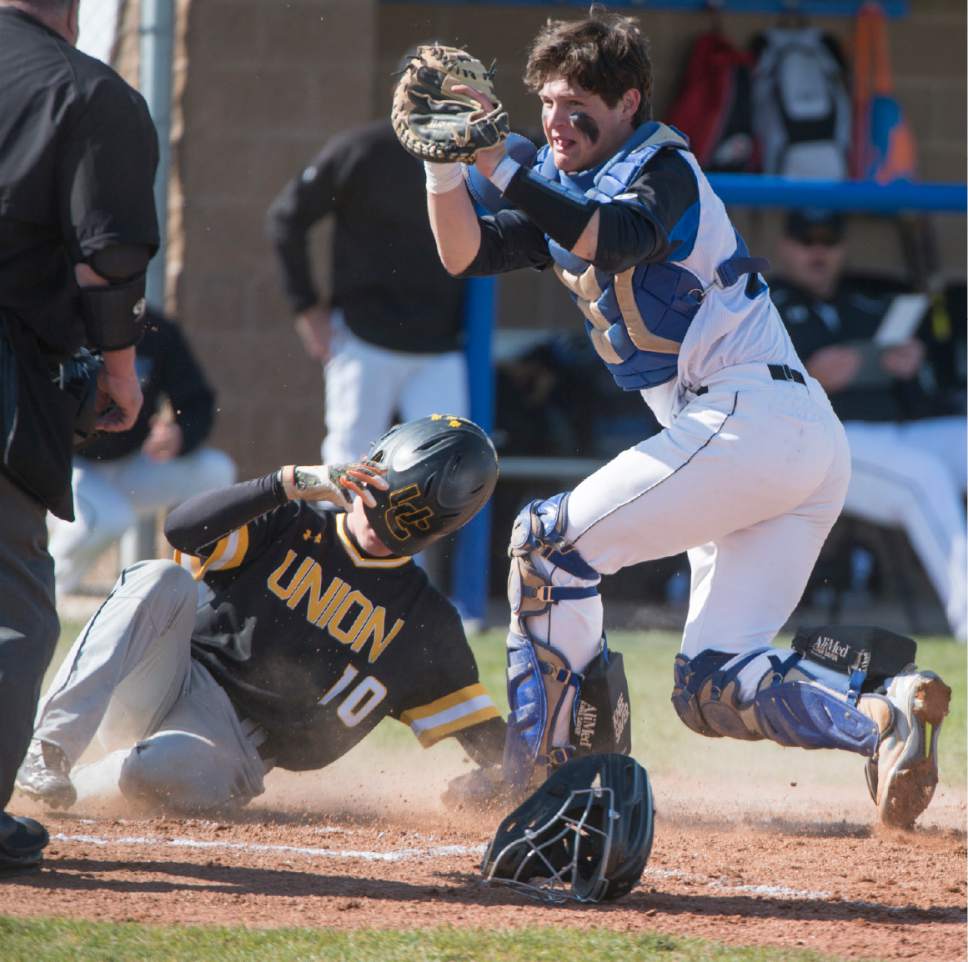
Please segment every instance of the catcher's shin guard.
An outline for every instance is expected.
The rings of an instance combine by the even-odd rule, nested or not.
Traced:
[[[567,522],[567,494],[560,494],[550,499],[533,501],[522,510],[515,520],[509,550],[511,557],[508,586],[512,623],[507,640],[508,658],[508,696],[510,712],[504,762],[507,779],[519,790],[542,782],[552,766],[565,762],[573,752],[570,746],[553,744],[562,714],[570,710],[583,679],[564,652],[550,642],[540,642],[528,631],[527,621],[561,601],[586,599],[597,596],[600,577],[563,538]],[[571,584],[554,584],[543,572],[555,572]],[[594,650],[580,667],[584,667],[602,647],[601,638],[596,638]]]
[[[549,646],[537,644],[529,637],[511,631],[507,639],[507,687],[510,710],[504,757],[505,776],[515,789],[526,789],[542,782],[551,768],[568,760],[571,754],[568,746],[552,747],[552,740],[558,719],[565,708],[566,694],[581,687],[582,675],[572,669],[562,654]]]
[[[767,738],[782,745],[806,748],[839,748],[871,757],[877,751],[881,730],[869,712],[857,708],[861,696],[873,692],[910,667],[916,648],[914,641],[878,628],[831,626],[798,632],[791,652],[785,653],[766,647],[740,656],[708,649],[691,659],[681,654],[676,658],[673,704],[684,724],[703,735],[750,739]],[[764,658],[768,669],[750,682],[750,672],[761,672]]]

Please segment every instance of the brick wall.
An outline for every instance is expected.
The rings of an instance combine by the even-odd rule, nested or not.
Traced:
[[[520,83],[527,42],[548,15],[579,16],[578,7],[402,5],[366,0],[178,0],[170,263],[169,296],[219,392],[220,413],[215,439],[237,458],[246,477],[287,461],[316,460],[322,431],[322,387],[318,367],[307,359],[294,335],[263,229],[265,210],[282,185],[302,167],[330,133],[388,112],[392,75],[400,54],[412,43],[430,38],[465,44],[481,56],[499,59],[498,88],[518,125],[537,121],[535,102]],[[922,174],[926,179],[965,179],[965,6],[962,0],[916,0],[910,18],[890,23],[897,91],[920,145]],[[707,24],[705,14],[642,13],[655,60],[657,116],[670,102],[689,43]],[[574,312],[556,281],[530,274],[502,279],[501,324],[573,326]],[[853,231],[852,262],[863,267],[898,267],[901,255],[893,234],[879,221],[861,217]],[[954,277],[965,274],[965,218],[937,217],[945,270]],[[768,255],[777,231],[775,214],[740,212],[736,219],[753,248]],[[732,14],[723,20],[733,40],[743,43],[772,18]],[[852,28],[848,19],[819,20],[849,48]],[[317,261],[324,286],[327,237],[317,237]]]
[[[174,279],[177,309],[218,391],[220,411],[214,438],[237,458],[243,476],[257,474],[285,462],[317,462],[322,429],[322,394],[319,367],[305,356],[293,332],[288,310],[280,294],[274,259],[263,228],[266,209],[283,185],[304,167],[328,135],[369,116],[373,81],[372,52],[376,4],[367,0],[180,0],[180,109],[172,163],[181,184],[172,215],[181,220],[181,249]]]

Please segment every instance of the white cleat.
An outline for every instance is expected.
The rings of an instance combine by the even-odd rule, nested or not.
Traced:
[[[76,791],[69,778],[70,765],[63,753],[57,746],[47,742],[33,740],[17,774],[15,785],[21,792],[53,809],[66,810],[73,806],[76,800]]]
[[[951,689],[933,672],[925,671],[895,676],[885,696],[871,695],[862,697],[858,708],[874,720],[881,732],[877,753],[868,761],[865,773],[869,789],[884,825],[909,829],[931,802],[938,779],[937,745],[941,724],[948,711]]]

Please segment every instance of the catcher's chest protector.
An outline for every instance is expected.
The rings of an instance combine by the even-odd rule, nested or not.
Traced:
[[[585,318],[585,327],[594,347],[619,386],[628,391],[658,386],[676,377],[678,352],[689,328],[706,299],[707,293],[725,277],[735,282],[740,274],[763,267],[748,255],[747,247],[730,223],[723,206],[713,192],[688,149],[688,140],[668,125],[651,121],[639,127],[621,149],[598,169],[571,175],[558,170],[547,147],[538,152],[535,165],[541,175],[589,198],[605,203],[626,194],[654,155],[663,148],[676,148],[693,169],[698,187],[698,199],[668,232],[671,247],[665,260],[639,264],[612,276],[546,238],[558,278],[565,284]],[[757,295],[767,289],[759,283],[751,293]]]

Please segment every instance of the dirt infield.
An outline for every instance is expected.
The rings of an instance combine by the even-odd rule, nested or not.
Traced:
[[[872,827],[872,811],[853,785],[825,796],[821,809],[797,810],[795,786],[759,786],[744,799],[731,788],[728,810],[706,790],[655,778],[659,811],[653,855],[641,884],[624,900],[607,907],[552,906],[481,882],[477,865],[497,819],[442,811],[430,787],[399,783],[380,770],[380,792],[372,790],[374,770],[357,758],[355,769],[344,767],[337,776],[270,774],[267,794],[239,816],[218,820],[119,816],[104,805],[83,804],[77,813],[44,816],[53,839],[43,871],[6,880],[1,889],[2,914],[164,923],[219,923],[232,925],[408,928],[447,925],[499,928],[551,925],[697,936],[733,944],[805,947],[848,958],[909,959],[943,962],[965,958],[965,795],[942,790],[917,832],[889,832]]]

